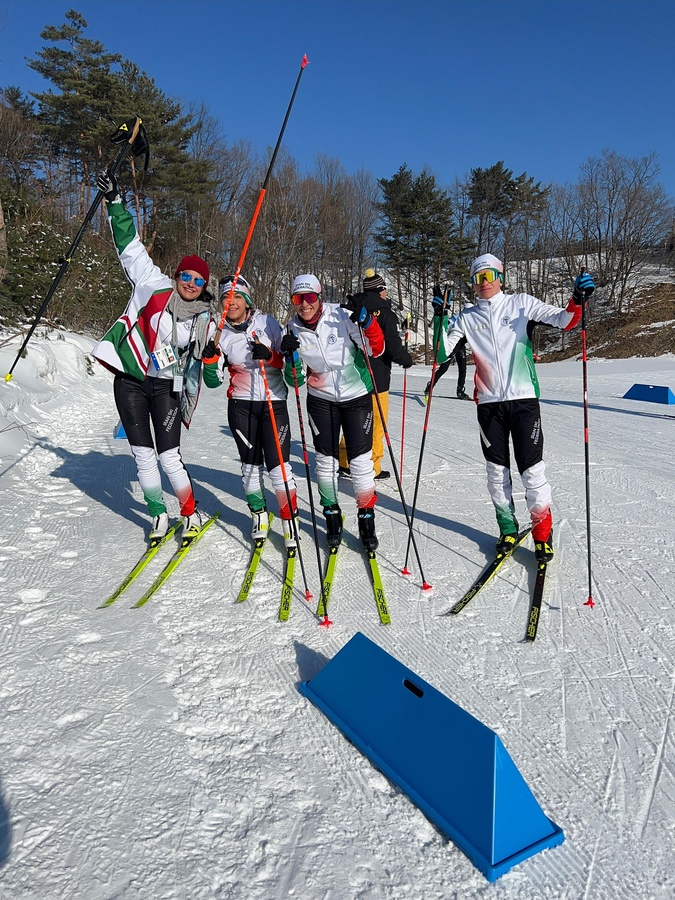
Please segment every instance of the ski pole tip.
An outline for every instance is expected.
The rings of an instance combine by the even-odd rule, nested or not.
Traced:
[[[309,602],[313,599],[313,596],[309,590],[307,589],[305,592],[305,599],[308,603]]]
[[[406,565],[405,565],[401,571],[401,575],[406,576],[410,576],[411,572]]]
[[[423,581],[422,586],[422,590],[425,591],[429,591],[433,590],[433,586],[429,583],[425,581]]]
[[[592,597],[593,596],[589,596],[588,600],[582,605],[587,606],[592,609],[595,607],[595,603]]]
[[[309,63],[307,56],[307,54],[304,54],[302,60],[301,65],[301,69],[304,69]]]
[[[332,627],[333,623],[328,617],[327,613],[325,617],[322,621],[319,622],[319,626],[322,627],[327,628]]]
[[[7,373],[4,377],[5,382],[7,382],[11,381],[13,377],[11,373]]]

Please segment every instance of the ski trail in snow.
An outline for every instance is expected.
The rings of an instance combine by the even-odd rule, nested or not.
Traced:
[[[675,672],[672,677],[671,689],[668,707],[666,712],[660,744],[656,753],[652,770],[652,777],[649,791],[645,800],[643,811],[637,824],[636,831],[639,831],[639,836],[642,841],[647,826],[659,779],[662,771],[666,745],[670,724],[670,719],[673,708],[673,701],[675,694]]]

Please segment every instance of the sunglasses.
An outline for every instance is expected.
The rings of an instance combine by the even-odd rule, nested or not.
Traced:
[[[187,283],[194,282],[196,287],[202,287],[206,284],[205,279],[198,276],[193,276],[186,272],[182,272],[177,276],[182,282]]]
[[[305,292],[303,293],[293,294],[291,298],[292,302],[296,306],[300,306],[303,301],[311,305],[315,304],[320,298],[320,294],[313,292]]]
[[[484,282],[492,283],[498,279],[501,280],[502,274],[494,269],[488,269],[475,273],[472,277],[472,283],[478,285]]]

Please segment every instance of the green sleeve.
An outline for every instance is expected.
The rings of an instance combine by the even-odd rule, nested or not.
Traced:
[[[296,352],[295,357],[295,369],[297,382],[298,386],[302,386],[305,382],[305,375],[302,361]],[[293,371],[292,360],[286,357],[284,372],[284,378],[286,382],[290,387],[294,387]]]
[[[203,363],[203,380],[205,385],[209,388],[218,388],[222,383],[219,377],[218,368],[218,362],[211,363]]]

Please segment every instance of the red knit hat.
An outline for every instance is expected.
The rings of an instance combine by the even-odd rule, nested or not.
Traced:
[[[174,278],[177,278],[180,272],[190,270],[198,273],[208,283],[210,275],[208,264],[200,257],[196,255],[192,255],[183,257],[178,266],[174,274]]]

